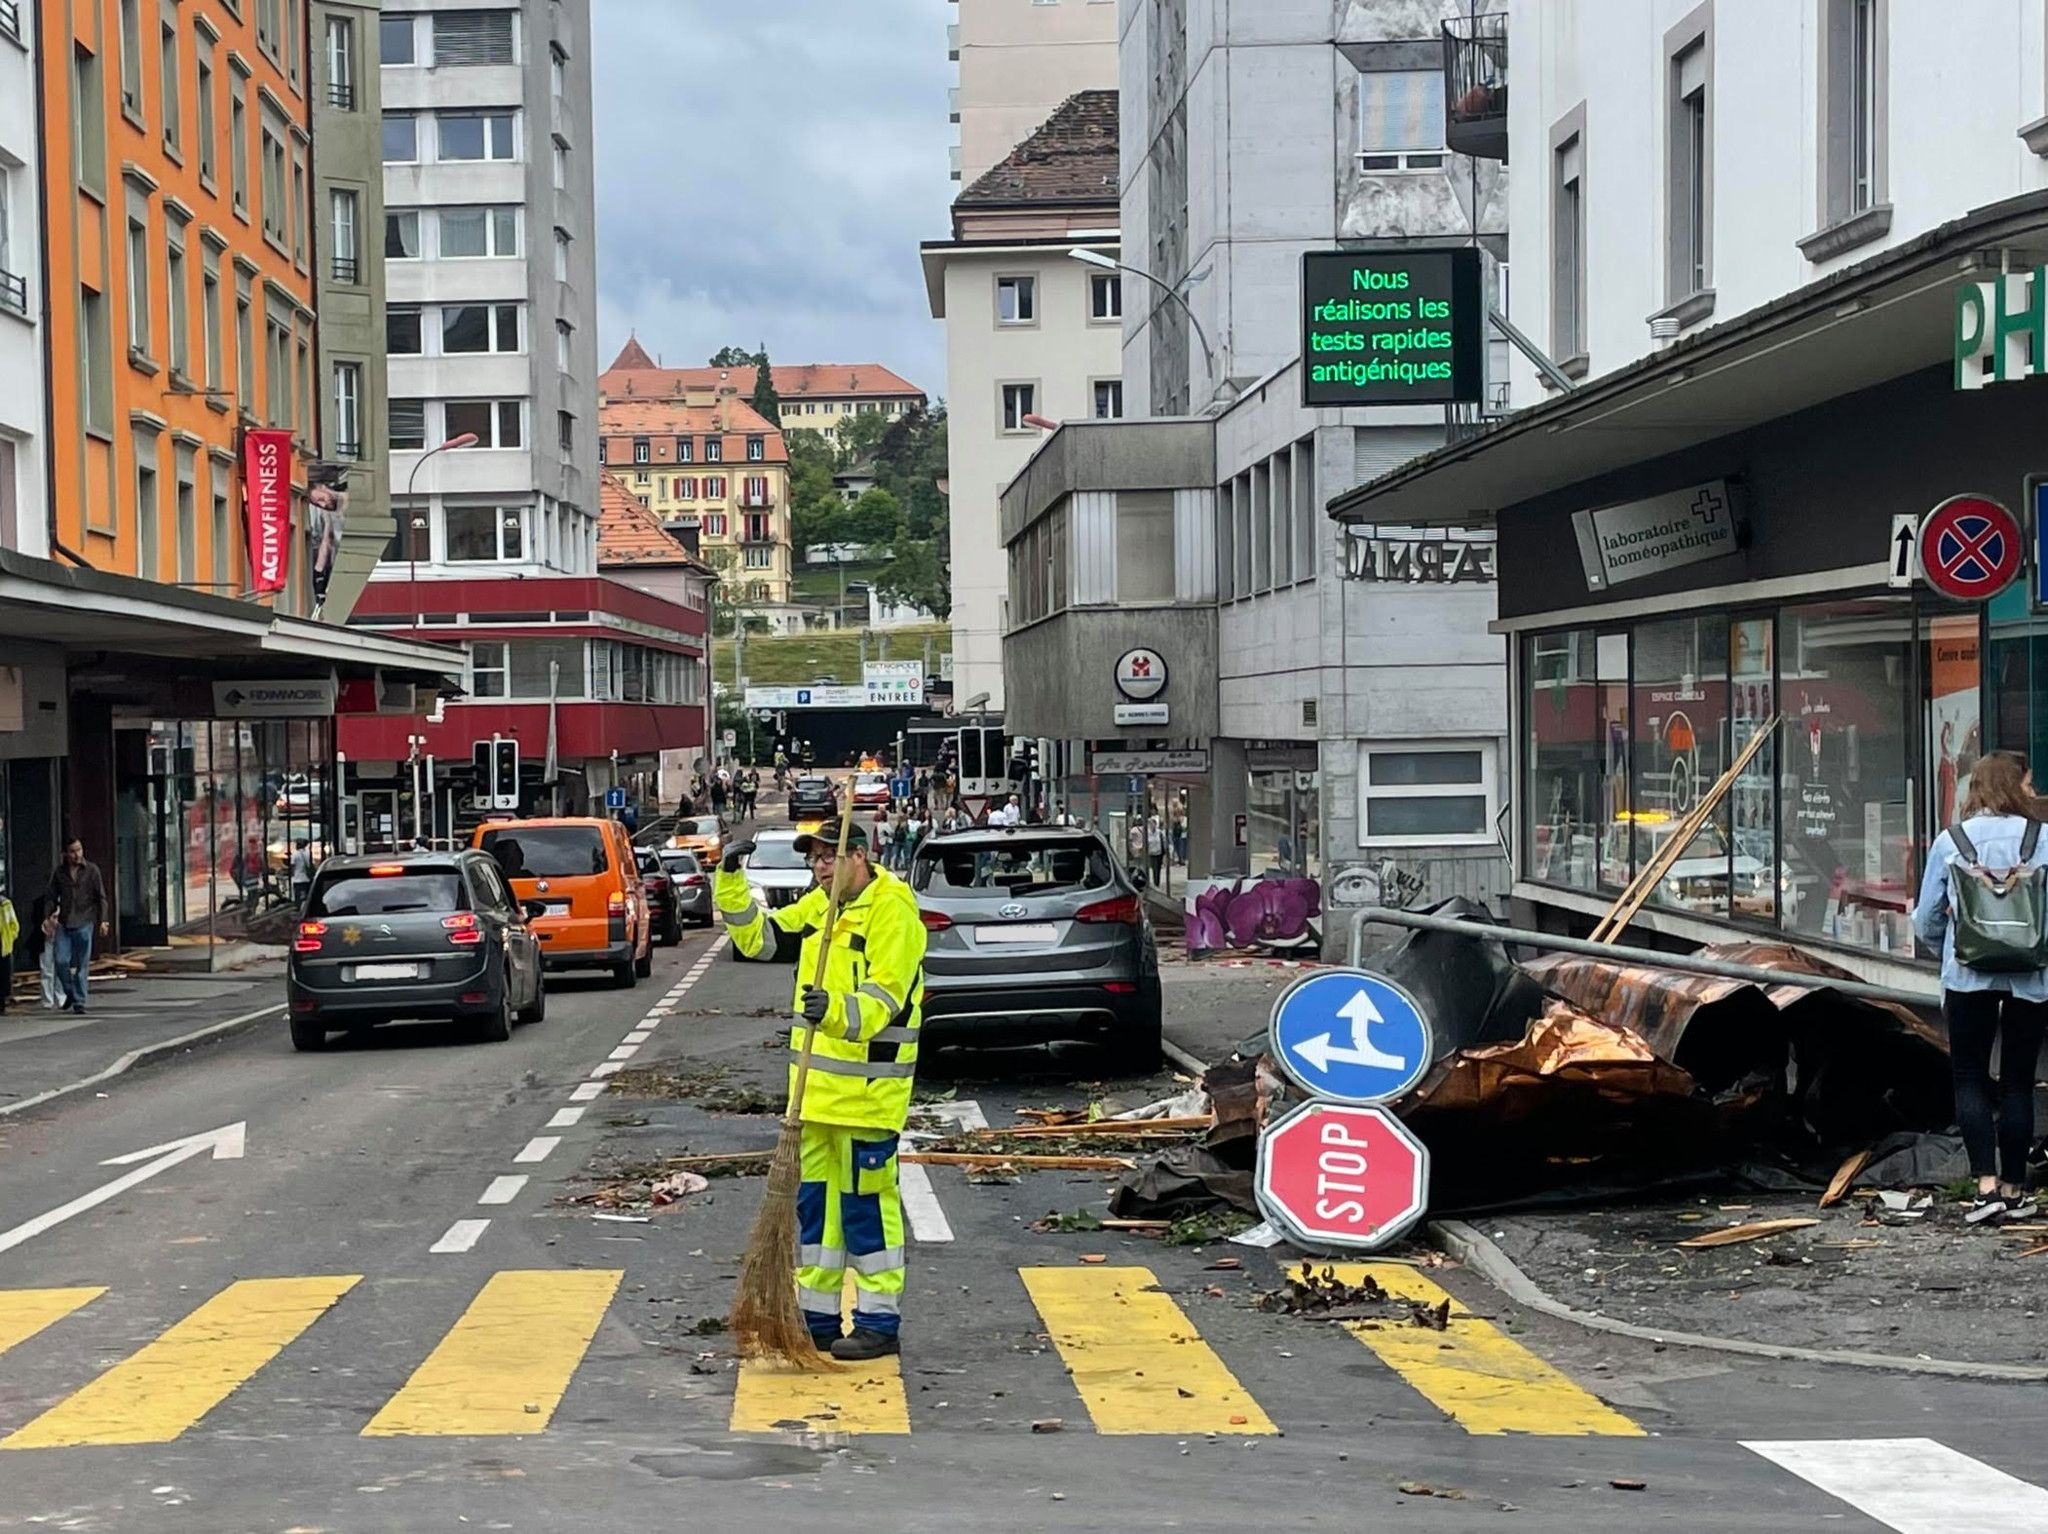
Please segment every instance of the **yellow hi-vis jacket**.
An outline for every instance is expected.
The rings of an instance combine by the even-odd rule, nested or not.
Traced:
[[[901,1131],[907,1118],[917,1057],[926,937],[914,897],[905,881],[878,867],[863,891],[841,909],[825,964],[823,986],[829,996],[828,1010],[819,1028],[799,1116],[804,1122]],[[791,1034],[790,1088],[808,1029],[800,1017],[803,992],[816,974],[817,950],[829,905],[829,891],[818,886],[787,907],[763,912],[742,873],[720,871],[714,881],[714,899],[736,948],[744,957],[756,957],[766,944],[768,923],[803,936],[793,1003],[800,1016]]]

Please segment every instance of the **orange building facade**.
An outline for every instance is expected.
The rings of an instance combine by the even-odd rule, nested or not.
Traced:
[[[288,583],[273,598],[278,613],[309,611],[303,543],[306,465],[318,436],[306,9],[302,0],[46,0],[40,7],[54,518],[60,552],[94,568],[233,598],[252,588],[239,456],[245,430],[274,427],[292,432]]]

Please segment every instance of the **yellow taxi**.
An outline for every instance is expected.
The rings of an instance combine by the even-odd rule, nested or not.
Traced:
[[[681,818],[669,840],[670,848],[693,852],[707,865],[715,864],[724,856],[725,834],[717,816],[693,816]]]

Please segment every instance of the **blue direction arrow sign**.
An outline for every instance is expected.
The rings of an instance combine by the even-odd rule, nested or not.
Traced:
[[[607,788],[605,795],[605,808],[610,809],[623,809],[626,804],[626,792],[623,787],[614,787]]]
[[[1312,1096],[1367,1106],[1397,1098],[1418,1083],[1432,1061],[1432,1039],[1429,1024],[1416,1000],[1394,982],[1365,970],[1340,969],[1316,972],[1291,985],[1275,1002],[1271,1022],[1274,1053],[1285,1073]]]

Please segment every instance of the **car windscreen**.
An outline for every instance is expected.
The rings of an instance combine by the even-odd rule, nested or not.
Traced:
[[[950,839],[931,845],[929,852],[920,852],[911,881],[916,891],[950,899],[1007,899],[1030,894],[1058,894],[1107,888],[1115,881],[1106,847],[1094,837],[1035,839],[1028,843],[999,838],[978,837],[962,841]]]
[[[593,826],[550,826],[514,825],[485,831],[481,840],[481,849],[494,855],[508,878],[565,878],[603,874],[608,868],[603,835]]]
[[[679,821],[676,835],[716,838],[720,833],[719,821],[714,817],[694,817]]]
[[[332,917],[369,917],[422,912],[452,912],[466,908],[462,877],[455,868],[432,868],[391,875],[375,875],[362,871],[340,872],[319,879],[310,894],[306,913],[309,918]]]
[[[759,841],[747,861],[747,866],[755,868],[793,870],[807,867],[807,860],[795,850],[793,837]]]
[[[635,857],[637,869],[643,874],[657,874],[664,871],[664,865],[658,856],[652,851],[637,851]]]
[[[682,850],[668,850],[660,854],[660,861],[663,868],[671,874],[696,874],[702,872],[702,867],[695,854]]]

